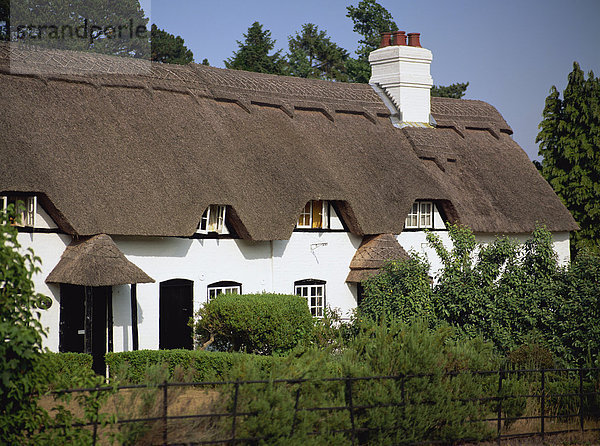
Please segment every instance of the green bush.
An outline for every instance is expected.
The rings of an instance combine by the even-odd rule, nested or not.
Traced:
[[[259,370],[254,363],[241,364],[232,370],[230,380],[267,379],[268,383],[246,384],[239,387],[237,411],[257,414],[240,419],[238,433],[244,437],[267,437],[267,444],[349,444],[350,435],[338,432],[352,428],[348,410],[314,411],[302,410],[317,407],[348,407],[351,391],[355,425],[359,432],[358,443],[380,445],[435,441],[450,443],[466,438],[475,440],[489,437],[491,433],[486,424],[472,421],[492,413],[492,408],[471,399],[489,396],[497,384],[497,378],[469,373],[469,371],[499,366],[499,359],[493,352],[492,346],[478,339],[467,340],[458,336],[450,327],[431,329],[422,320],[408,325],[393,322],[378,325],[367,323],[359,327],[356,336],[343,350],[317,349],[296,350],[268,370]],[[404,379],[353,380],[350,389],[344,381],[325,380],[329,378],[404,375]],[[221,393],[226,405],[231,411],[235,389],[232,385],[229,390]],[[277,379],[307,379],[302,383],[280,383]],[[228,422],[221,427],[225,435],[230,426]],[[364,408],[378,403],[384,407]],[[449,377],[446,372],[461,372]]]
[[[365,283],[365,298],[360,307],[359,316],[367,316],[375,320],[385,319],[405,321],[412,316],[426,317],[433,326],[448,323],[456,326],[470,337],[481,335],[486,340],[491,341],[499,352],[510,356],[511,363],[523,366],[527,362],[543,366],[591,366],[599,356],[600,348],[600,256],[582,252],[567,268],[559,266],[553,247],[552,234],[542,226],[537,227],[529,239],[522,245],[508,238],[500,238],[486,245],[479,245],[472,231],[468,227],[449,225],[448,233],[453,245],[451,249],[447,249],[436,233],[428,233],[427,240],[443,263],[432,291],[427,288],[427,263],[414,255],[409,261],[389,263],[379,274]],[[537,347],[529,342],[535,333]]]
[[[313,319],[308,308],[306,299],[294,295],[264,294],[243,295],[221,294],[200,308],[194,328],[197,343],[203,344],[209,340],[214,339],[213,347],[219,350],[238,351],[267,355],[286,352],[309,339],[313,326]]]
[[[48,377],[48,389],[63,389],[72,387],[74,382],[83,377],[94,376],[92,368],[93,357],[89,354],[79,353],[60,353],[46,352],[42,354],[34,372]]]
[[[510,365],[515,369],[538,369],[542,368],[549,369],[554,367],[554,360],[551,351],[547,348],[536,343],[529,344],[524,344],[509,353],[508,358]]]
[[[389,262],[384,266],[379,274],[363,282],[364,290],[364,296],[359,308],[359,317],[368,317],[375,321],[396,319],[406,322],[415,317],[422,317],[431,316],[433,308],[431,282],[429,275],[429,264],[416,253],[412,253],[408,260],[394,260]]]
[[[549,345],[556,355],[569,365],[590,367],[600,353],[600,256],[582,252],[558,278],[554,291],[549,297],[548,311],[545,323],[544,330],[547,335]]]
[[[120,380],[133,383],[144,383],[149,369],[158,366],[166,366],[169,378],[173,378],[175,369],[179,368],[194,381],[219,380],[225,380],[229,375],[229,371],[235,366],[245,363],[253,363],[260,369],[268,370],[278,358],[238,353],[214,352],[182,350],[141,350],[128,352],[106,353],[106,362],[108,366],[111,380]]]
[[[8,213],[0,210],[0,399],[0,444],[27,444],[29,436],[43,424],[44,413],[37,405],[37,394],[41,391],[45,377],[33,371],[39,362],[42,350],[42,337],[45,333],[39,318],[44,296],[36,293],[32,278],[34,274],[39,272],[40,259],[36,257],[31,249],[26,250],[19,245],[17,228],[11,224],[15,219],[14,205],[9,205]]]

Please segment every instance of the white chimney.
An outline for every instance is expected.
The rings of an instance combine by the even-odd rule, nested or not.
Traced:
[[[394,112],[399,112],[399,126],[414,125],[428,126],[434,123],[430,113],[430,92],[433,82],[430,72],[430,67],[432,60],[432,52],[421,47],[418,33],[408,33],[408,46],[405,33],[401,30],[393,33],[383,33],[381,47],[370,53],[369,57],[372,73],[369,83],[379,94],[387,96],[384,100],[389,108],[393,102]]]

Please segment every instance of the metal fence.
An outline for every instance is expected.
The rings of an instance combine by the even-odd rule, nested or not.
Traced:
[[[385,435],[385,428],[366,425],[356,420],[371,410],[386,408],[405,408],[438,404],[434,399],[411,399],[411,390],[417,380],[454,379],[460,376],[486,381],[487,395],[475,397],[453,396],[452,401],[460,403],[475,403],[479,409],[479,416],[463,421],[467,423],[483,423],[494,430],[498,444],[505,440],[538,435],[543,439],[549,435],[577,432],[600,431],[600,368],[579,368],[575,369],[550,369],[467,371],[437,374],[414,374],[408,375],[330,378],[195,382],[166,382],[156,385],[135,385],[72,389],[53,392],[57,394],[92,394],[151,391],[155,394],[154,413],[147,416],[114,419],[109,425],[117,428],[134,423],[150,423],[160,432],[157,444],[169,445],[178,444],[252,444],[269,438],[265,436],[245,436],[239,434],[240,426],[251,417],[260,416],[260,410],[245,410],[246,404],[239,404],[243,392],[251,386],[269,385],[289,388],[290,396],[294,402],[292,423],[290,427],[291,436],[302,412],[317,412],[325,414],[344,413],[348,418],[347,428],[332,430],[327,433],[341,435],[352,445],[363,443],[366,434],[374,430]],[[190,410],[172,414],[170,395],[187,388],[207,389],[226,399],[227,404],[202,410]],[[185,420],[209,420],[213,423],[220,422],[219,437],[199,440],[169,440]],[[337,387],[331,400],[344,403],[322,406],[299,404],[302,388],[309,383],[313,385],[329,385],[328,391]],[[375,381],[394,383],[395,395],[390,395],[389,401],[365,404],[364,397],[359,401],[355,395],[357,388],[363,389]],[[72,424],[83,429],[90,429],[94,445],[103,434],[98,407],[92,421]],[[515,382],[525,383],[520,392],[514,390]],[[510,408],[522,408],[522,413],[512,414]],[[435,440],[422,442],[405,444],[434,444]],[[390,425],[387,429],[392,433],[397,427]],[[306,435],[321,435],[318,430]],[[46,428],[61,429],[60,424]]]

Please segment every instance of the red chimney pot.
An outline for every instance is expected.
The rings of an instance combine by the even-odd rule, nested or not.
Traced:
[[[408,46],[419,47],[421,47],[420,40],[420,33],[408,33]]]
[[[384,33],[381,33],[382,40],[381,38],[380,48],[384,48],[385,47],[390,46],[391,42],[391,33],[389,32],[382,32]]]
[[[401,46],[406,46],[406,38],[405,31],[395,31],[393,34],[393,41],[392,45]]]

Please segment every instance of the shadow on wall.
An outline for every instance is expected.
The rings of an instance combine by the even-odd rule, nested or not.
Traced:
[[[267,241],[253,241],[238,239],[236,239],[235,242],[240,252],[246,260],[252,260],[269,259],[272,257],[282,257],[285,247],[289,241],[288,240],[271,242]],[[280,251],[277,246],[283,243],[283,247]]]
[[[119,346],[115,345],[115,351],[119,351],[121,346],[122,351],[131,351],[133,346],[133,341],[130,339],[131,335],[131,324],[132,320],[131,315],[131,289],[130,285],[113,286],[113,328],[121,328],[122,332],[122,345]],[[138,325],[142,323],[144,319],[142,309],[138,300],[137,305],[137,319]]]
[[[119,248],[126,256],[153,257],[186,257],[193,243],[192,239],[169,237],[155,237],[151,238],[135,237],[112,237]]]

